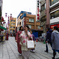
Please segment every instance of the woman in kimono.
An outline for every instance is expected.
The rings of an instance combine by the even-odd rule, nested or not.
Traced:
[[[24,28],[24,32],[23,30],[22,32],[19,36],[21,40],[20,42],[21,46],[22,54],[22,59],[29,59],[30,51],[27,47],[27,40],[32,40],[32,36],[28,30],[30,28],[26,25]]]
[[[20,40],[19,36],[23,30],[23,29],[22,25],[19,30],[16,34],[16,39],[18,50],[20,56],[22,53],[21,48],[21,44],[19,44]]]

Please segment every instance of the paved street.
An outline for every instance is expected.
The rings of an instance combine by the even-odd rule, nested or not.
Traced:
[[[0,42],[0,59],[22,59],[22,56],[20,56],[17,50],[17,43],[15,42],[15,38],[13,37],[9,37],[9,40],[4,42]],[[34,53],[30,53],[30,55],[29,59],[52,59],[52,50],[50,46],[49,47],[49,53],[44,52],[45,48],[45,44],[44,44],[41,42],[36,42],[36,52]],[[56,59],[59,55],[57,52]]]

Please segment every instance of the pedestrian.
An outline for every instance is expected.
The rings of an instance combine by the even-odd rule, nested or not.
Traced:
[[[58,28],[56,26],[53,28],[54,30],[52,33],[51,37],[52,43],[53,55],[52,59],[55,59],[56,53],[57,52],[59,52],[59,35]]]
[[[28,30],[30,28],[26,25],[25,24],[24,31],[23,30],[19,37],[21,38],[21,43],[20,41],[22,53],[22,59],[29,59],[30,51],[27,47],[27,40],[32,40],[32,36]]]
[[[20,40],[20,37],[19,36],[23,30],[23,29],[22,25],[19,29],[19,30],[16,34],[16,39],[18,50],[20,56],[22,53],[21,48],[21,44],[19,44]]]
[[[35,41],[35,37],[32,33],[32,31],[31,29],[30,32],[32,35],[33,39],[34,43]],[[35,48],[34,48],[30,50],[31,52],[35,53]]]
[[[49,43],[52,48],[52,45],[51,38],[52,30],[49,28],[47,28],[46,39],[46,48],[45,52],[49,53],[48,52],[48,45]]]
[[[6,40],[8,40],[8,30],[6,33]]]

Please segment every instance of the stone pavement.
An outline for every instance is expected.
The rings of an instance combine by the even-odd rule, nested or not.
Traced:
[[[15,38],[13,37],[9,37],[9,40],[4,42],[0,42],[0,59],[22,59],[22,56],[20,56],[17,50],[17,43],[15,42]],[[45,48],[45,44],[44,44],[41,42],[36,42],[36,52],[34,53],[30,53],[30,55],[29,59],[52,59],[52,50],[50,46],[49,47],[49,53],[44,52]],[[59,59],[58,56],[59,58],[59,54],[57,52],[56,58],[58,58]]]

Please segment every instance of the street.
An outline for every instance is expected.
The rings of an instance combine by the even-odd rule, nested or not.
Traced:
[[[17,43],[15,42],[15,38],[13,37],[9,37],[9,40],[4,42],[0,42],[0,59],[22,59],[22,56],[20,56],[17,50]],[[44,42],[36,42],[36,47],[35,51],[36,49],[35,53],[30,53],[30,55],[29,59],[52,59],[52,55],[53,57],[52,52],[53,52],[49,44],[49,53],[44,52],[46,47],[45,48],[45,44],[42,43]],[[59,59],[58,57],[59,55],[57,52],[56,58],[58,58]]]

